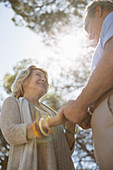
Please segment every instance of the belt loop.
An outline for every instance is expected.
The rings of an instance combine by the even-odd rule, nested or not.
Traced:
[[[88,107],[88,112],[92,117],[93,114],[90,109],[90,107]]]

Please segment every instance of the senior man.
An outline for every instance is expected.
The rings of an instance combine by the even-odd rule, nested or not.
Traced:
[[[94,54],[93,53],[92,71],[88,81],[86,85],[83,89],[81,93],[76,100],[71,100],[63,107],[61,109],[56,117],[50,122],[50,126],[55,125],[62,123],[66,121],[66,119],[78,124],[84,128],[90,127],[90,124],[88,125],[89,116],[87,116],[88,110],[93,103],[95,103],[101,97],[113,88],[113,1],[103,0],[94,0],[89,3],[85,10],[84,21],[84,27],[86,31],[89,35],[89,39],[96,39],[97,45]],[[96,159],[100,169],[103,170],[113,170],[113,95],[107,95],[98,105],[94,111],[92,115],[91,122],[91,126],[93,134],[94,150]]]

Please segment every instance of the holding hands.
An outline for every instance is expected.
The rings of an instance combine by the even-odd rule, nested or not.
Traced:
[[[78,100],[69,100],[66,105],[61,108],[56,116],[50,117],[49,118],[47,122],[47,119],[44,119],[42,123],[42,125],[41,125],[43,130],[48,130],[48,128],[51,133],[52,133],[51,129],[49,128],[53,127],[57,127],[55,126],[62,124],[66,124],[66,127],[67,133],[74,134],[75,129],[75,125],[77,124],[84,129],[86,129],[91,128],[90,123],[91,116],[89,115],[87,111],[87,108],[84,104],[82,108],[78,97],[77,99]],[[34,136],[36,136],[35,134]]]
[[[59,124],[63,124],[69,121],[70,122],[74,124],[79,124],[79,126],[80,126],[84,129],[86,129],[91,127],[90,125],[90,121],[91,117],[88,113],[88,111],[87,113],[88,107],[84,105],[83,106],[82,108],[81,105],[79,98],[76,99],[78,100],[69,100],[66,105],[62,107],[56,116],[52,117],[51,118],[48,124],[50,126],[48,127],[53,127],[59,125]],[[46,128],[46,124],[44,124],[44,128]]]

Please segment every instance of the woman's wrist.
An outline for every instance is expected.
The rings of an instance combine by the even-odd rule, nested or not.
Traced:
[[[27,127],[26,134],[26,138],[28,141],[38,137],[39,138],[41,138],[42,135],[38,126],[37,120],[36,122],[35,120],[32,124],[28,124]]]
[[[33,122],[32,129],[35,136],[41,139],[42,135],[40,130],[39,129],[39,125],[37,121],[36,120]]]
[[[27,141],[31,140],[33,138],[32,135],[33,137],[32,132],[32,124],[28,124],[27,126],[26,133],[26,137]]]

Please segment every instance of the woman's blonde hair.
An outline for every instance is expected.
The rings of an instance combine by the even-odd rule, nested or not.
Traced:
[[[28,79],[31,74],[33,70],[39,70],[43,72],[47,80],[47,84],[48,82],[48,75],[46,71],[44,69],[36,67],[35,65],[32,65],[30,66],[26,69],[22,71],[21,72],[17,77],[12,85],[11,89],[12,91],[12,95],[16,97],[16,98],[23,97],[24,92],[23,87],[23,82],[27,79]],[[49,85],[49,83],[46,90],[46,92],[47,92]]]

